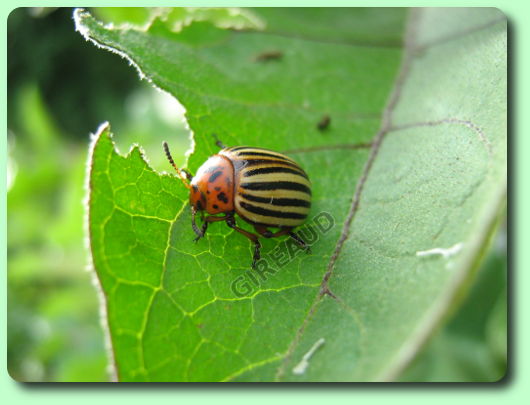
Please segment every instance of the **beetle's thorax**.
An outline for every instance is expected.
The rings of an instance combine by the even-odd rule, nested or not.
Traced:
[[[200,167],[191,182],[190,204],[198,211],[204,210],[209,214],[214,214],[232,212],[234,208],[234,169],[232,164],[227,157],[220,155],[213,155]]]

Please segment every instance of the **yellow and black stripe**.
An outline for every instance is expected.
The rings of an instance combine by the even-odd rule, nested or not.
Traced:
[[[251,224],[272,227],[295,227],[301,225],[307,217],[311,204],[311,184],[307,175],[297,163],[285,155],[270,150],[252,147],[239,146],[224,149],[219,153],[229,158],[233,165],[236,180],[234,198],[234,206],[238,215]]]

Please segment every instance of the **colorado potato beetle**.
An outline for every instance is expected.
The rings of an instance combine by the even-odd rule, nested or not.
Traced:
[[[260,258],[260,243],[258,237],[270,238],[289,235],[300,247],[309,252],[309,246],[293,229],[305,222],[311,206],[311,183],[305,171],[292,159],[280,153],[261,148],[244,146],[226,147],[217,141],[217,145],[222,148],[218,153],[211,156],[198,170],[195,176],[177,167],[170,153],[168,145],[165,141],[163,145],[167,157],[186,187],[190,190],[190,201],[192,217],[192,228],[197,236],[195,242],[205,236],[209,223],[223,221],[231,228],[245,236],[254,244],[252,268]],[[256,234],[236,226],[235,214],[255,228]],[[203,223],[200,229],[196,223],[196,213],[200,213]],[[277,228],[277,232],[272,232],[269,228]]]

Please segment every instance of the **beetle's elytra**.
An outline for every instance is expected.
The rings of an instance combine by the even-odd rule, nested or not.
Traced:
[[[168,145],[164,141],[164,148],[168,159],[190,191],[190,202],[192,214],[192,227],[197,236],[195,242],[205,235],[209,222],[224,221],[231,228],[244,235],[254,243],[253,268],[259,258],[261,245],[258,238],[262,237],[269,238],[288,235],[300,246],[309,252],[309,247],[299,235],[294,232],[294,228],[303,224],[307,217],[311,206],[311,184],[305,171],[292,159],[280,153],[261,148],[241,146],[227,148],[217,142],[222,149],[216,154],[210,157],[198,170],[195,177],[176,167],[169,151]],[[253,226],[257,234],[244,230],[236,225],[235,214]],[[200,213],[203,223],[200,230],[195,221],[196,213]],[[278,228],[275,233],[268,228]]]

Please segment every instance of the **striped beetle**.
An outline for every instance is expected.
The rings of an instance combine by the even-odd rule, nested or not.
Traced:
[[[195,176],[177,167],[173,160],[167,142],[162,143],[167,157],[184,184],[190,191],[190,201],[192,216],[192,227],[197,236],[194,241],[204,237],[209,223],[223,221],[231,228],[245,236],[254,243],[252,269],[260,257],[260,237],[270,238],[288,235],[302,248],[309,253],[309,247],[299,235],[294,232],[294,228],[303,224],[307,217],[311,206],[311,184],[305,171],[294,161],[285,155],[263,148],[240,146],[227,148],[217,140],[217,145],[222,149],[216,154],[211,156],[198,170]],[[257,234],[244,230],[236,225],[235,214],[253,226]],[[197,213],[200,213],[203,223],[200,230],[195,221]],[[272,232],[267,228],[278,228],[277,232]],[[220,217],[215,214],[225,214]],[[209,215],[205,216],[204,211]]]

